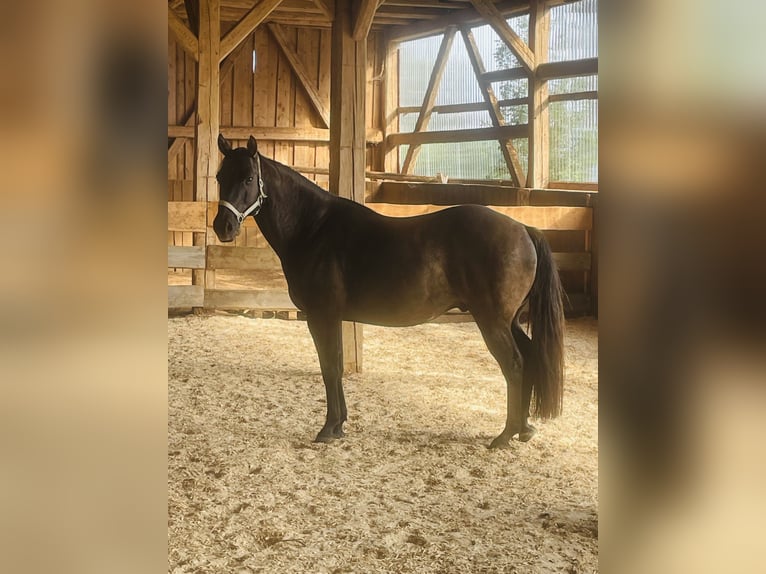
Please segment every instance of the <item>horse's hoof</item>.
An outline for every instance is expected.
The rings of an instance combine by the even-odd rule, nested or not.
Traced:
[[[339,438],[344,438],[346,435],[342,428],[336,427],[333,432],[333,437],[336,438],[341,439]]]
[[[510,449],[510,438],[500,435],[494,439],[491,443],[488,448],[491,449]]]
[[[316,443],[331,443],[336,437],[332,435],[320,432],[316,437],[314,441]]]
[[[535,427],[531,425],[526,425],[524,429],[519,433],[519,442],[526,442],[530,440],[537,432]]]

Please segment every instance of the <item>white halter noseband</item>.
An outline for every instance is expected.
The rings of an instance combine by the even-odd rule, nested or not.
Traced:
[[[230,203],[224,200],[219,200],[219,206],[222,206],[228,209],[236,215],[239,225],[250,215],[257,216],[265,199],[268,197],[264,191],[264,184],[261,169],[260,154],[256,154],[258,173],[258,185],[259,193],[254,203],[249,206],[244,212],[240,212]]]

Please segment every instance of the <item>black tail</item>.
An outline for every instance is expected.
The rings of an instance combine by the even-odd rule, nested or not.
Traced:
[[[529,303],[529,321],[531,328],[531,352],[525,356],[524,376],[532,379],[534,414],[541,418],[554,418],[562,412],[564,359],[564,318],[561,283],[549,244],[539,230],[527,226],[527,231],[534,244],[537,254],[537,266],[535,278],[528,297]]]

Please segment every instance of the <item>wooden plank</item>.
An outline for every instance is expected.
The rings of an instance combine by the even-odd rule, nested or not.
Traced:
[[[253,45],[253,39],[251,34],[241,42],[239,46],[241,48],[240,56],[235,59],[232,72],[233,79],[232,96],[232,125],[245,126],[253,125],[252,55]]]
[[[206,214],[207,204],[202,202],[173,201],[175,202],[168,202],[168,231],[191,231],[204,232],[206,229]]]
[[[202,246],[172,246],[168,245],[168,267],[201,269],[205,269],[205,248]]]
[[[352,32],[352,36],[355,41],[359,41],[366,40],[372,24],[373,19],[381,1],[382,0],[359,0],[356,4],[356,10]]]
[[[276,7],[280,4],[282,0],[260,0],[221,40],[220,44],[219,63],[230,53],[266,19]]]
[[[199,45],[197,36],[191,31],[170,6],[168,6],[168,27],[175,37],[178,44],[191,56],[196,60],[198,59]]]
[[[331,81],[331,55],[332,35],[330,30],[317,30],[319,36],[318,59],[319,68],[318,71],[318,92],[324,101],[330,101]],[[330,153],[329,146],[323,145],[315,145],[315,165],[329,168]],[[319,177],[316,178],[317,183],[325,189],[329,189],[329,170],[327,176]]]
[[[528,120],[530,127],[528,145],[528,169],[527,186],[542,188],[548,187],[549,175],[549,96],[548,83],[532,74],[530,78],[528,87],[529,101]],[[529,32],[529,40],[534,52],[538,69],[548,58],[550,27],[550,10],[544,0],[532,0],[530,9]]]
[[[277,24],[269,23],[268,27],[273,36],[292,69],[300,84],[322,121],[324,127],[329,127],[330,123],[330,115],[326,105],[320,96],[312,80],[296,52],[292,49],[282,28]]]
[[[458,130],[433,131],[418,133],[399,133],[389,134],[386,139],[389,145],[436,143],[445,143],[479,141],[502,139],[523,138],[528,136],[528,124]]]
[[[533,73],[536,67],[535,60],[535,54],[531,51],[529,47],[508,24],[505,17],[491,0],[470,0],[479,14],[481,14],[497,33],[500,38],[517,58],[525,70],[529,73]]]
[[[591,263],[592,261],[591,254],[586,252],[578,252],[576,253],[553,253],[553,257],[560,271],[578,271],[587,272],[591,270]]]
[[[588,58],[584,59],[567,61],[542,63],[538,66],[535,75],[540,80],[547,80],[577,76],[594,75],[598,73],[598,58]]]
[[[168,285],[168,308],[179,308],[202,307],[205,294],[202,286],[194,285]]]
[[[553,207],[519,206],[487,206],[492,209],[527,225],[546,230],[588,230],[592,228],[592,209],[584,207]],[[408,217],[436,212],[446,208],[445,206],[427,204],[419,205],[410,205],[371,203],[366,206],[381,214],[392,217]]]
[[[461,32],[477,81],[481,88],[482,95],[486,103],[493,126],[498,127],[506,125],[505,119],[500,110],[498,102],[491,83],[483,80],[483,76],[486,71],[484,63],[472,32],[469,27],[462,27]],[[498,139],[498,141],[512,181],[515,185],[522,186],[523,176],[523,168],[510,138]]]
[[[281,50],[277,50],[276,99],[276,108],[275,125],[279,127],[288,128],[294,127],[295,79],[289,61]],[[285,142],[276,141],[273,159],[284,164],[294,163],[293,147]],[[294,45],[295,39],[295,28],[291,28],[289,41]]]
[[[231,290],[209,289],[204,291],[204,307],[212,309],[249,309],[272,310],[283,310],[294,311],[296,307],[286,291],[268,290]]]
[[[264,248],[256,247],[239,247],[217,246],[212,245],[207,247],[207,264],[210,269],[218,269],[257,270],[282,270],[281,262],[275,252],[269,247]]]
[[[252,79],[253,105],[253,122],[255,126],[262,126],[271,127],[275,125],[276,109],[276,90],[275,81],[277,70],[278,50],[272,37],[265,28],[261,27],[255,31],[256,68]],[[255,134],[251,134],[259,140],[259,151],[269,157],[274,157],[274,145],[273,140],[262,138]]]
[[[510,81],[528,78],[528,73],[521,67],[485,72],[482,76],[483,81],[492,83],[502,81]]]
[[[316,90],[318,75],[319,43],[320,32],[316,30],[303,28],[297,30],[296,54],[301,62],[313,62],[314,65],[306,67],[307,73],[306,81]],[[298,91],[295,95],[295,127],[310,126],[318,123],[315,110],[304,91]],[[295,142],[293,146],[294,165],[307,166],[314,166],[316,144],[312,142]],[[310,179],[315,180],[315,173],[310,172],[305,173]]]
[[[420,133],[426,131],[438,93],[441,81],[451,49],[456,31],[456,27],[450,27],[445,32],[432,70],[429,81],[413,132]],[[420,144],[411,144],[408,149],[402,167],[402,172],[406,174],[412,173],[421,148]]]

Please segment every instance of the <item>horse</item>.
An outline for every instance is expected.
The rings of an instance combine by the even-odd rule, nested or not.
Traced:
[[[541,232],[481,205],[462,205],[415,217],[386,217],[358,203],[331,194],[288,167],[259,154],[255,138],[251,136],[246,147],[234,148],[221,134],[217,143],[223,157],[217,177],[221,197],[212,227],[221,243],[234,241],[244,220],[251,215],[281,261],[291,300],[304,314],[317,352],[326,393],[326,419],[314,441],[327,442],[343,437],[347,411],[343,388],[342,320],[385,326],[409,326],[427,322],[453,308],[470,312],[506,380],[507,406],[505,427],[488,448],[507,448],[513,436],[526,443],[537,431],[528,421],[531,403],[538,418],[553,418],[561,414],[563,389],[563,316],[562,288],[550,248]],[[531,338],[520,323],[521,309],[526,302]]]

